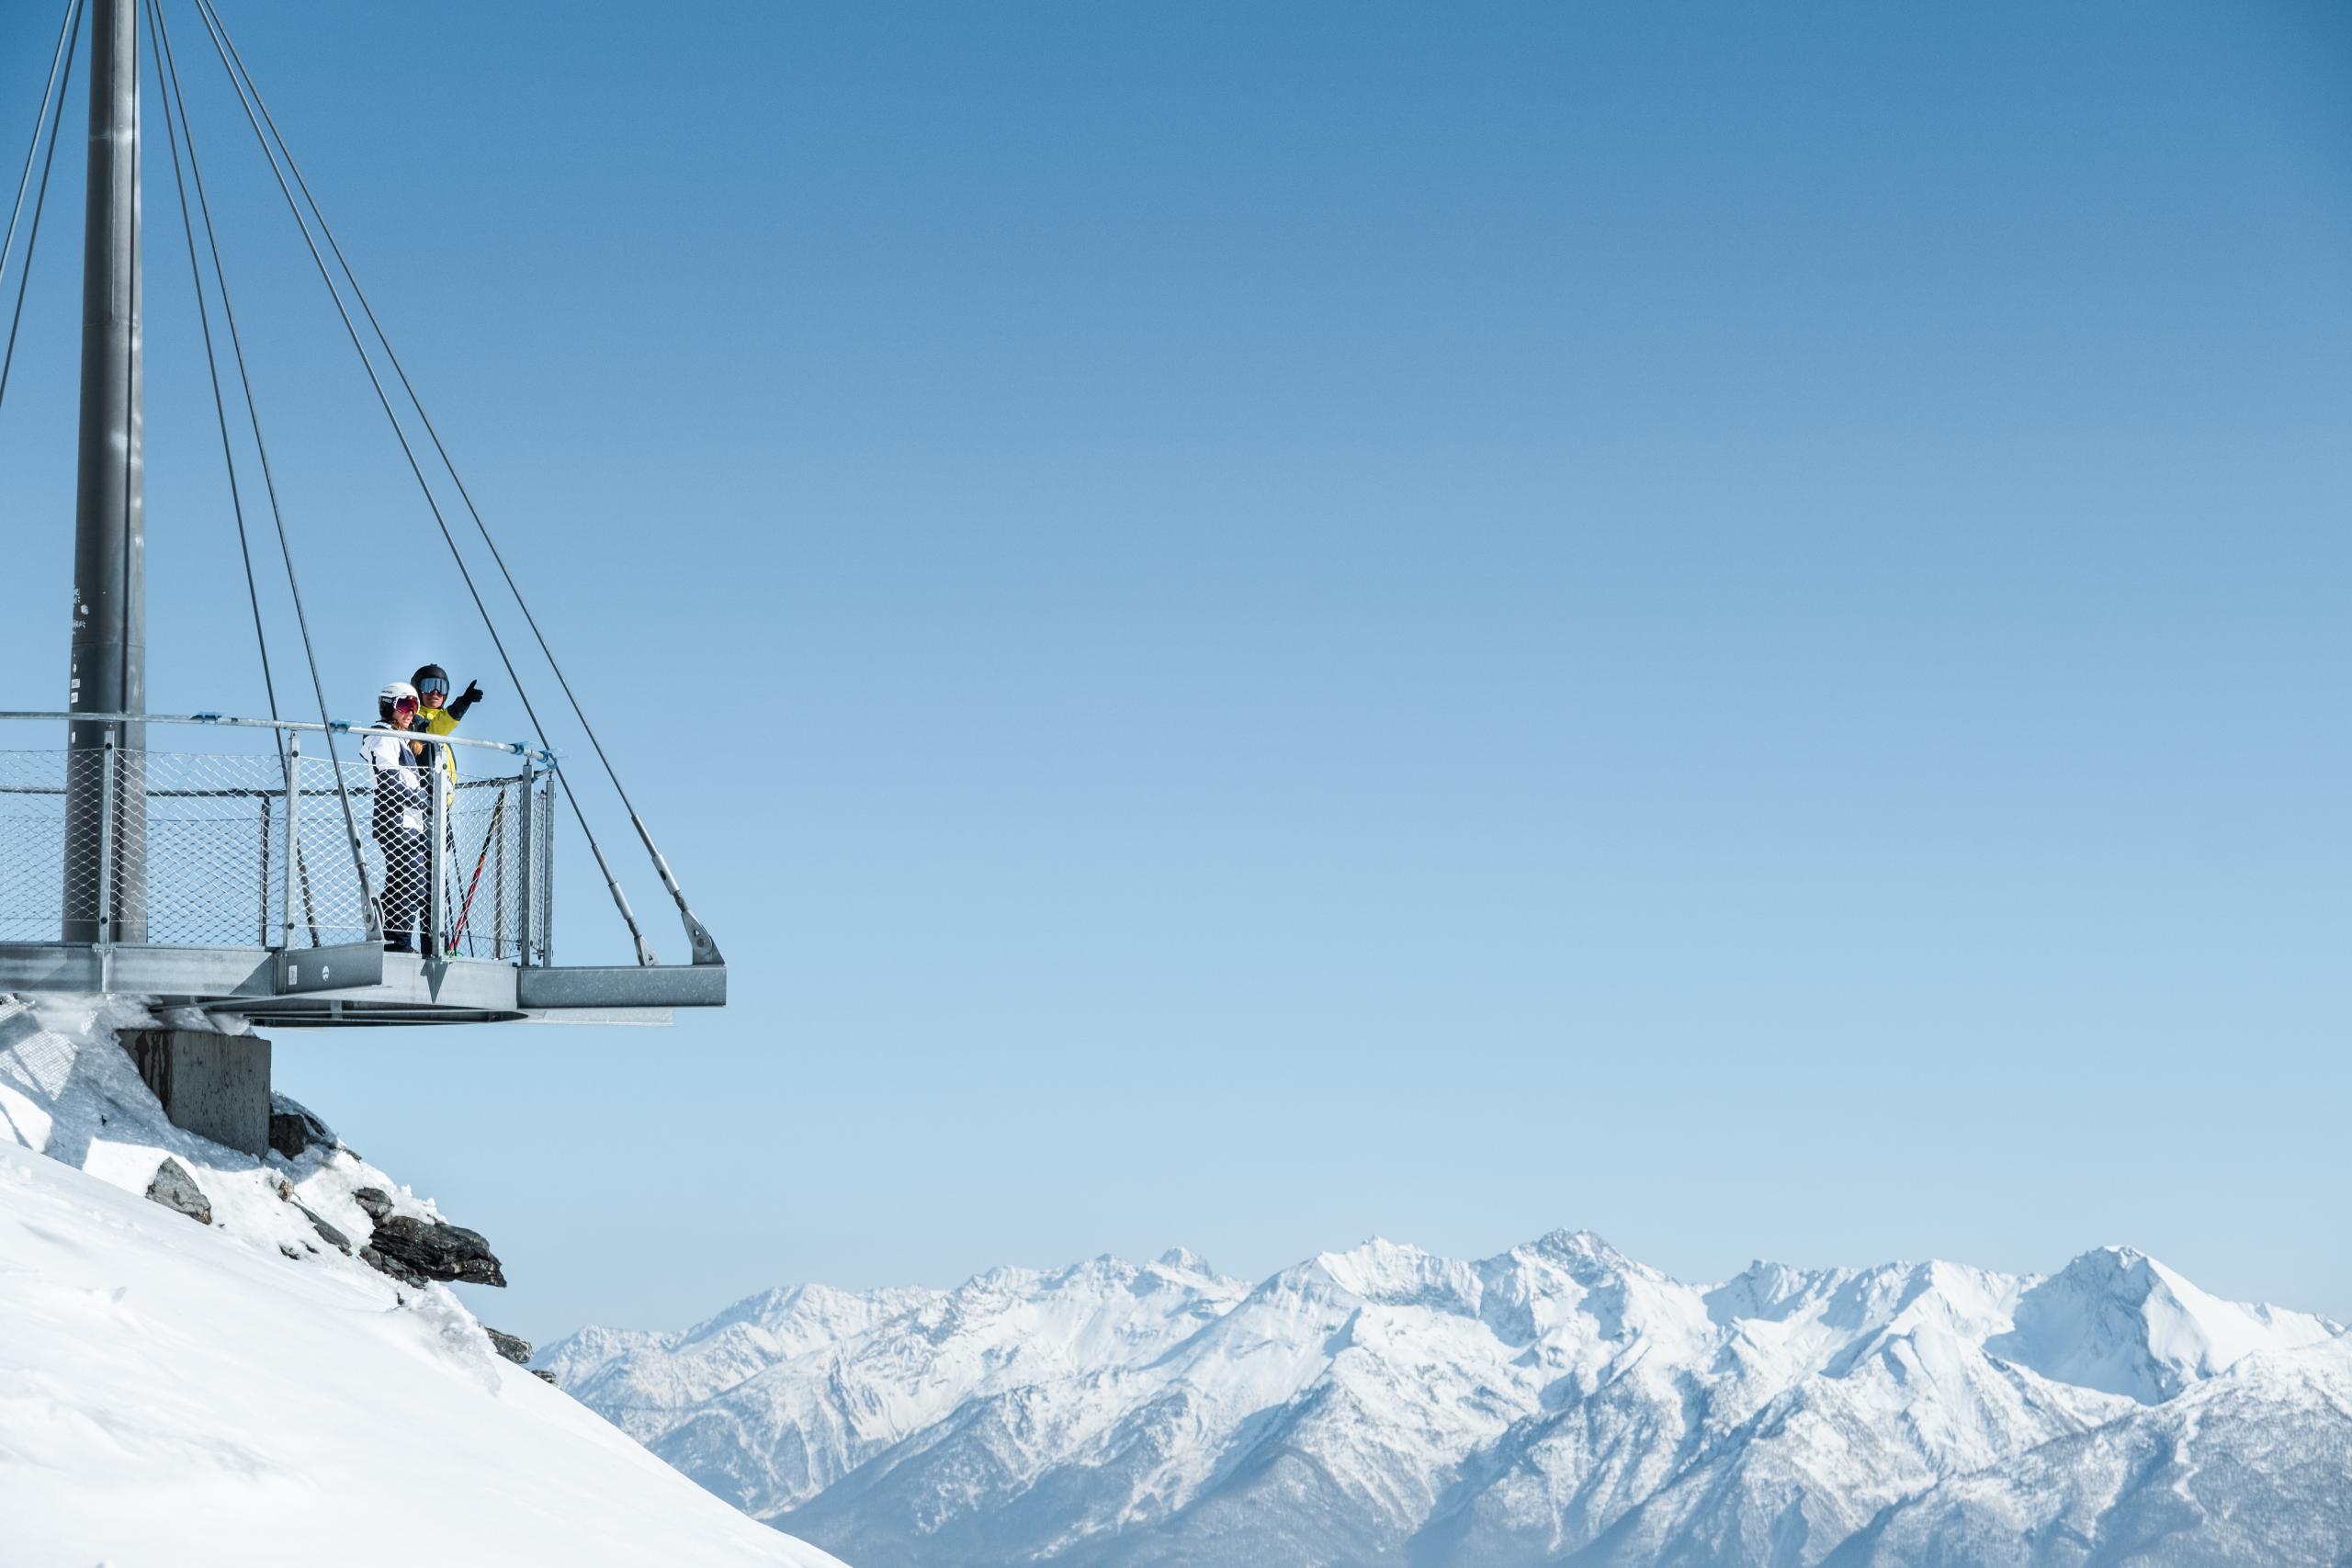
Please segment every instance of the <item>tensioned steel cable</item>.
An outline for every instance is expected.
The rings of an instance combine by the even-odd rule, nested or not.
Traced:
[[[248,412],[327,748],[371,937],[380,941],[381,927],[346,782],[343,773],[311,635],[287,529],[264,439],[249,374],[219,251],[192,126],[186,118],[185,101],[169,32],[159,4],[150,0],[150,19],[158,40],[171,95],[180,105],[182,132],[187,143],[189,166],[222,300],[224,316]]]
[[[230,492],[271,719],[280,719],[246,525],[215,344],[209,328],[209,307],[196,243],[194,220],[178,151],[179,135],[175,126],[175,113],[183,125],[187,120],[184,100],[175,105],[167,73],[158,83],[191,274]],[[149,30],[158,54],[162,49],[154,17],[158,0],[145,0]],[[275,731],[283,767],[285,760],[284,734]]]
[[[74,50],[84,12],[83,0],[74,0],[69,8],[70,28],[65,46],[63,72],[50,117],[49,149],[42,161],[42,174],[34,201],[32,223],[28,234],[28,245],[19,273],[19,284],[11,321],[5,357],[0,357],[0,403],[5,401],[34,254],[45,206],[45,198],[59,139],[58,132],[76,55]],[[35,137],[37,145],[40,130],[37,120]]]
[[[243,63],[223,25],[220,31],[304,197],[399,380],[547,660],[667,889],[677,905],[699,962],[719,962],[713,942],[687,906],[684,893],[630,798],[494,540],[347,259]],[[211,10],[211,0],[197,0],[201,8]]]
[[[232,60],[224,28],[206,0],[197,0],[198,9],[234,90],[352,342],[476,608],[543,748],[552,751],[552,746],[491,616],[362,339],[283,172]],[[636,945],[639,964],[650,965],[657,962],[572,791],[564,786],[560,768],[555,774]]]
[[[52,96],[58,92],[58,76],[64,59],[80,0],[68,0],[61,23],[58,42],[45,77],[44,93],[35,118],[32,134],[11,212],[5,243],[0,243],[0,276],[5,276],[7,259],[13,253],[13,244],[36,156],[40,150],[44,121],[48,120]]]

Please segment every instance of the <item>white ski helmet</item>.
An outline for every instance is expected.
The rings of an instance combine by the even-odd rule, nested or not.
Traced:
[[[394,681],[382,687],[379,694],[379,720],[388,723],[392,719],[397,703],[404,700],[413,708],[417,704],[418,694],[414,687],[408,682]]]

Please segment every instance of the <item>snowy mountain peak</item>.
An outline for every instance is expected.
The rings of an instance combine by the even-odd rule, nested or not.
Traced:
[[[1321,1253],[1306,1268],[1342,1292],[1369,1303],[1395,1306],[1420,1305],[1453,1313],[1476,1314],[1481,1292],[1477,1274],[1471,1266],[1438,1257],[1420,1248],[1375,1236],[1343,1253]]]
[[[1777,1322],[1799,1312],[1851,1278],[1850,1272],[1838,1270],[1804,1271],[1784,1264],[1758,1258],[1740,1273],[1707,1292],[1704,1298],[1711,1318],[1726,1326],[1748,1321]]]
[[[1023,1293],[1045,1276],[1040,1270],[1011,1265],[1000,1265],[968,1278],[951,1293],[955,1298],[984,1301]],[[1089,1263],[1080,1263],[1062,1271],[1065,1276],[1089,1267]]]
[[[2144,1405],[2160,1403],[2257,1351],[2290,1349],[2323,1342],[2341,1333],[2341,1325],[2313,1315],[2231,1302],[2210,1295],[2156,1260],[2130,1247],[2106,1247],[2082,1254],[2058,1274],[2025,1289],[2016,1306],[2013,1332],[1986,1340],[1985,1350],[2057,1380],[2128,1397]]]
[[[1167,1268],[1214,1278],[1220,1278],[1212,1265],[1204,1258],[1186,1247],[1178,1246],[1170,1248],[1157,1258],[1156,1262]]]
[[[1528,1246],[1530,1249],[1566,1265],[1595,1270],[1623,1272],[1643,1268],[1589,1229],[1555,1228]]]

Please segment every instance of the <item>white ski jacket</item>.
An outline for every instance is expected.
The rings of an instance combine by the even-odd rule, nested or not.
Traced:
[[[428,797],[424,766],[415,759],[407,741],[387,735],[368,736],[360,755],[376,772],[373,830],[379,839],[392,833],[424,834]]]

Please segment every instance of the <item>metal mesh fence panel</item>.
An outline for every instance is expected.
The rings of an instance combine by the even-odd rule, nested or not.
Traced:
[[[283,864],[286,852],[283,813],[286,781],[272,756],[151,752],[122,754],[119,792],[142,791],[146,810],[146,942],[176,945],[269,946],[283,917],[273,868]],[[137,896],[136,881],[119,856],[113,891],[117,908]],[[364,926],[354,909],[344,916],[344,926]]]
[[[443,878],[444,924],[450,952],[467,956],[517,959],[526,938],[528,847],[521,831],[523,779],[511,776],[464,780],[454,790],[449,807],[447,863]]]
[[[345,761],[340,765],[352,818],[347,825],[336,786],[335,764],[324,757],[305,754],[299,760],[298,832],[294,869],[292,947],[328,945],[364,941],[372,923],[370,904],[383,890],[382,865],[368,836],[373,800],[373,772],[356,761]],[[356,826],[357,852],[369,861],[365,886],[354,856]],[[287,907],[281,892],[278,907]]]
[[[85,939],[103,909],[115,940],[168,945],[264,947],[331,945],[365,940],[387,883],[384,847],[373,838],[376,770],[354,758],[339,764],[352,815],[347,825],[334,763],[322,756],[123,750],[113,753],[112,829],[102,843],[68,834],[68,795],[104,781],[106,750],[0,750],[0,942],[41,942]],[[447,791],[443,853],[437,859],[443,902],[442,939],[452,953],[513,962],[545,962],[544,777],[519,771],[463,776],[463,764],[501,754],[465,750],[454,788],[436,764],[431,773]],[[76,939],[66,935],[76,917],[87,929]],[[353,826],[366,882],[354,857]]]
[[[62,926],[66,881],[64,814],[68,753],[62,750],[0,750],[0,941],[45,942],[58,941]],[[95,859],[76,871],[95,888],[97,867]]]

